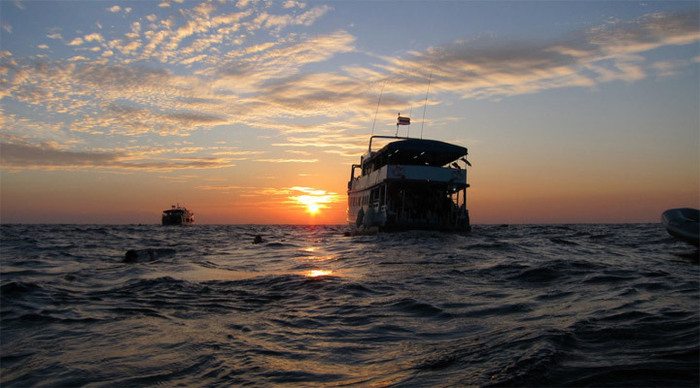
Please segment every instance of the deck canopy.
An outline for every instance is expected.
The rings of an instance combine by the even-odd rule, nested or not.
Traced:
[[[374,170],[388,164],[395,165],[418,165],[443,166],[460,158],[467,155],[467,148],[435,140],[413,139],[406,139],[404,140],[392,142],[386,145],[370,157],[363,161],[363,168],[370,168],[370,170]]]

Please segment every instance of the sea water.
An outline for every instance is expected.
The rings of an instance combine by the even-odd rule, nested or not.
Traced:
[[[476,226],[470,235],[420,231],[347,237],[343,226],[197,226],[185,227],[76,225],[4,225],[0,227],[0,340],[1,344],[0,381],[1,386],[117,385],[215,386],[260,385],[371,385],[440,386],[463,385],[557,386],[566,385],[609,386],[698,386],[700,371],[700,271],[697,248],[673,240],[659,224],[618,225],[554,225]],[[128,249],[161,249],[132,263],[122,262]],[[261,235],[263,243],[252,244],[255,235]]]

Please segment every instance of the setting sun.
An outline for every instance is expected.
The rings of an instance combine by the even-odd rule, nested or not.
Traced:
[[[339,201],[341,197],[337,194],[332,192],[306,187],[294,186],[290,190],[302,193],[304,194],[300,195],[290,196],[289,199],[298,206],[305,208],[306,212],[313,216],[317,215],[321,209],[325,209],[329,207],[328,205]]]
[[[307,211],[312,215],[314,215],[318,213],[320,209],[319,205],[318,204],[310,203],[312,204],[307,204]]]
[[[316,196],[306,195],[296,197],[296,200],[301,204],[305,206],[308,213],[312,215],[317,215],[322,206],[322,198]]]

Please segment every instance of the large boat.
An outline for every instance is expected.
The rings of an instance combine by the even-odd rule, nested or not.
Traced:
[[[368,230],[374,228],[385,230],[426,229],[465,232],[470,230],[469,216],[466,204],[467,168],[470,164],[466,158],[468,152],[467,148],[435,140],[390,136],[376,136],[370,136],[368,151],[361,159],[360,164],[352,164],[348,187],[348,223],[355,228]],[[372,141],[377,138],[393,140],[377,151],[372,151]]]
[[[162,214],[162,225],[188,225],[194,223],[194,214],[184,207],[178,205],[174,205],[169,209],[164,210]]]

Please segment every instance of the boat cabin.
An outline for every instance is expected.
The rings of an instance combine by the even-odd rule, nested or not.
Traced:
[[[194,214],[187,209],[178,205],[174,205],[169,209],[164,210],[162,214],[162,225],[183,225],[190,224],[194,223]]]
[[[367,155],[362,156],[360,165],[352,165],[350,179],[348,183],[348,222],[353,223],[358,227],[378,226],[383,229],[416,229],[469,230],[469,221],[466,206],[467,169],[469,163],[466,158],[468,153],[465,147],[434,140],[380,136],[371,136]],[[376,138],[395,139],[377,151],[372,151],[372,141]]]

